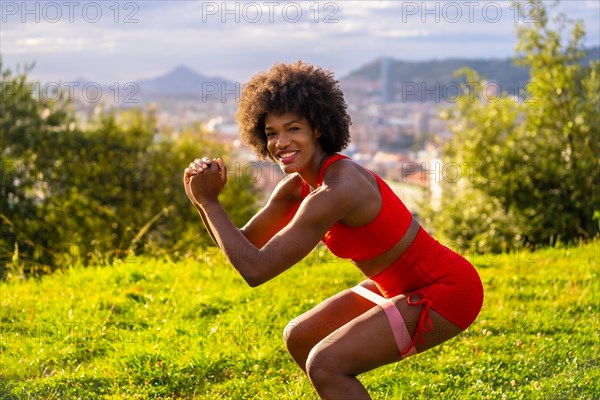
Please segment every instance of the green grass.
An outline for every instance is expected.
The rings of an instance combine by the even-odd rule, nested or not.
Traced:
[[[309,383],[287,353],[280,336],[288,321],[327,297],[358,282],[362,275],[347,262],[314,255],[269,283],[255,289],[248,288],[219,255],[207,255],[177,263],[166,260],[139,258],[134,262],[106,267],[74,268],[38,279],[0,283],[0,399],[33,399],[311,399],[316,397]],[[580,246],[472,259],[481,274],[486,291],[484,307],[477,321],[463,334],[430,351],[359,376],[375,399],[596,399],[600,396],[599,343],[599,278],[600,240]]]

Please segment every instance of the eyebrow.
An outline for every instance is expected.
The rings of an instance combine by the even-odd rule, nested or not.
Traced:
[[[287,122],[283,124],[284,127],[288,125],[290,125],[294,123],[300,123],[301,121],[301,119],[297,119],[299,120],[294,120]],[[269,126],[265,126],[264,130],[272,129],[274,129],[273,128]]]

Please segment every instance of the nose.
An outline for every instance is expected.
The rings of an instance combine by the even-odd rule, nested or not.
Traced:
[[[277,137],[277,139],[276,144],[277,148],[284,148],[288,146],[290,142],[290,137],[285,133],[280,133]]]

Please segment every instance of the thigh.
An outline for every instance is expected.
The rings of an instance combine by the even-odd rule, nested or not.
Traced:
[[[402,359],[387,316],[381,307],[374,307],[332,332],[318,343],[311,352],[308,363],[319,368],[334,369],[349,375],[356,375],[390,363],[396,362]],[[430,308],[429,312],[433,329],[425,334],[423,344],[418,339],[416,347],[418,352],[422,352],[443,342],[459,334],[462,330]],[[400,295],[391,299],[398,308],[404,320],[410,335],[414,337],[420,315],[421,306],[408,305],[406,296]]]
[[[285,341],[301,341],[311,348],[321,340],[360,315],[377,306],[370,301],[360,296],[348,289],[341,292],[323,301],[313,308],[290,321],[284,333]],[[380,293],[373,282],[368,279],[359,284],[380,295]]]

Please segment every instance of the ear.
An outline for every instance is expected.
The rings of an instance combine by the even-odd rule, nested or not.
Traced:
[[[315,134],[315,138],[319,138],[321,135],[321,133],[317,130],[315,128],[314,132]]]

